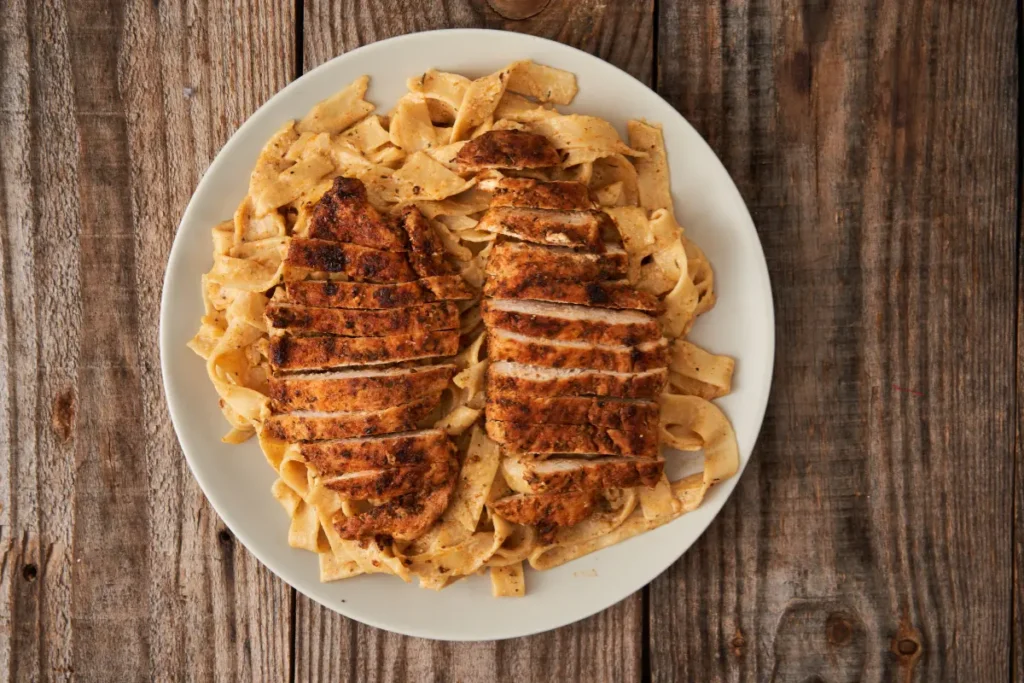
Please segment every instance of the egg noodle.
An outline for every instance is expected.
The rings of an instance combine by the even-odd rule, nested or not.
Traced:
[[[201,278],[205,313],[190,347],[203,358],[230,428],[223,441],[238,444],[257,434],[265,456],[278,475],[271,492],[290,516],[289,545],[317,553],[323,582],[377,572],[418,579],[424,587],[439,589],[464,576],[489,569],[495,596],[517,596],[525,593],[524,564],[546,570],[666,523],[698,507],[711,486],[738,471],[738,448],[731,424],[711,400],[730,392],[734,360],[708,352],[685,339],[696,318],[715,306],[714,274],[702,250],[686,237],[674,214],[662,128],[642,120],[628,121],[625,142],[610,123],[597,117],[559,112],[555,105],[569,105],[578,90],[574,74],[525,60],[478,79],[432,70],[409,79],[407,92],[387,115],[379,115],[365,98],[370,79],[364,76],[313,108],[303,119],[287,123],[267,143],[253,168],[248,193],[231,219],[213,227],[213,268]],[[484,434],[486,348],[478,298],[460,303],[463,346],[456,360],[458,371],[445,394],[443,413],[435,425],[448,431],[459,448],[461,467],[454,495],[442,517],[422,536],[410,542],[365,543],[340,539],[331,521],[336,514],[358,514],[358,504],[326,488],[295,447],[260,432],[268,412],[269,334],[263,311],[270,300],[282,297],[289,238],[306,234],[313,207],[338,175],[361,179],[374,206],[388,212],[412,203],[431,221],[468,284],[479,292],[495,233],[476,229],[500,173],[491,169],[466,178],[457,173],[454,158],[467,139],[502,128],[543,134],[564,158],[559,167],[527,174],[538,179],[581,181],[619,227],[628,259],[631,284],[662,299],[661,329],[670,342],[669,380],[660,402],[662,443],[680,451],[703,451],[703,465],[696,472],[673,481],[664,474],[656,487],[606,490],[601,510],[575,526],[561,528],[544,542],[534,528],[513,524],[494,514],[488,504],[512,491],[499,473],[500,448]],[[686,456],[669,451],[667,461]],[[338,276],[313,273],[319,280]]]

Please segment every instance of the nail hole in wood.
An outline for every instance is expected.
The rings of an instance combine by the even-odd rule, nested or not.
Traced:
[[[227,529],[223,529],[218,532],[218,539],[221,544],[226,545],[231,545],[233,539],[231,534]]]
[[[35,564],[29,563],[24,566],[22,571],[23,577],[26,581],[33,582],[36,580],[38,573],[38,569]]]
[[[919,645],[914,641],[910,639],[902,639],[897,644],[897,650],[900,655],[911,656],[917,652]]]

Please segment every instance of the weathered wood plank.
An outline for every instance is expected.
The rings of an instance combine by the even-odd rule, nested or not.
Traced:
[[[439,643],[399,636],[356,624],[298,595],[296,617],[296,680],[397,681],[442,680],[509,680],[622,681],[639,680],[642,655],[642,600],[639,592],[601,615],[549,634],[509,642],[470,644]],[[379,0],[366,3],[308,1],[304,5],[304,68],[308,70],[344,52],[367,43],[410,32],[453,27],[489,27],[520,31],[560,40],[603,57],[648,82],[653,58],[653,2],[574,2],[553,0],[541,11],[520,22],[506,19],[482,2],[391,3]],[[494,2],[509,17],[528,3]],[[324,648],[322,642],[331,642],[336,647]]]
[[[4,462],[0,486],[2,561],[0,588],[0,668],[18,680],[167,680],[229,678],[281,681],[289,676],[291,591],[233,542],[201,495],[178,450],[162,398],[157,345],[157,318],[163,269],[179,216],[201,173],[234,128],[294,74],[294,5],[283,0],[227,7],[191,3],[13,2],[0,7],[3,67],[0,71],[0,131],[6,143],[0,166],[3,226],[0,313],[3,402],[0,425]]]
[[[694,549],[651,587],[651,680],[917,680],[1008,680],[1013,422],[1014,305],[1017,82],[1015,9],[1006,2],[955,3],[920,1],[661,1],[658,88],[708,139],[732,174],[755,216],[772,275],[778,328],[775,381],[766,421],[753,461],[724,512]]]

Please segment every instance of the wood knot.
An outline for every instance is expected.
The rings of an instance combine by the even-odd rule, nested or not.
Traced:
[[[487,0],[489,6],[498,14],[505,19],[517,21],[526,19],[535,16],[544,10],[550,4],[550,0]]]
[[[226,529],[222,529],[217,533],[218,540],[222,545],[229,546],[233,543],[233,538],[230,532]]]
[[[891,642],[890,650],[896,658],[899,667],[905,676],[906,680],[910,680],[916,664],[923,654],[923,647],[921,634],[913,626],[910,621],[909,614],[905,612],[896,633]]]
[[[829,615],[826,620],[825,627],[826,638],[829,644],[836,647],[843,647],[849,643],[853,634],[853,626],[848,616],[842,613],[837,612]]]
[[[71,438],[74,428],[76,404],[74,390],[70,387],[59,392],[52,402],[51,425],[54,432],[61,443],[65,443]]]
[[[24,565],[22,570],[22,574],[24,579],[29,582],[34,582],[37,578],[38,574],[38,570],[37,565],[31,563]]]
[[[918,643],[910,639],[901,639],[896,644],[896,648],[897,654],[908,656],[915,654],[919,647]]]
[[[746,643],[741,631],[737,627],[735,634],[730,640],[730,644],[733,654],[737,657],[741,656]]]

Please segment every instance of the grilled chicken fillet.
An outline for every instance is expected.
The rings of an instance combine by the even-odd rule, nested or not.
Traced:
[[[631,431],[586,425],[534,424],[507,422],[489,419],[485,421],[487,434],[493,440],[506,446],[507,450],[518,453],[625,455],[655,457],[658,452],[658,432],[655,428]]]
[[[605,249],[605,235],[618,233],[611,218],[602,211],[562,211],[504,206],[489,209],[477,225],[477,229],[505,235],[536,244],[580,248],[599,253]]]
[[[365,186],[361,181],[340,176],[335,178],[333,186],[324,194],[314,208],[310,219],[308,237],[315,239],[330,240],[390,251],[404,251],[407,247],[406,235],[394,226],[389,218],[381,215],[368,201]]]
[[[492,299],[482,302],[482,316],[485,324],[491,327],[525,335],[564,341],[584,341],[599,344],[632,346],[646,342],[659,340],[662,335],[657,319],[643,313],[629,310],[600,309],[580,306],[513,299]]]
[[[459,341],[459,330],[443,330],[381,337],[296,336],[287,333],[272,335],[270,345],[270,362],[272,370],[279,371],[322,370],[336,368],[393,363],[455,355],[458,351]]]
[[[588,282],[577,282],[552,279],[542,271],[530,274],[514,274],[506,275],[497,273],[488,276],[483,289],[484,295],[496,298],[513,298],[582,305],[613,309],[631,309],[657,313],[662,306],[655,296],[636,289],[626,281]]]
[[[568,493],[540,494],[517,494],[494,501],[491,505],[495,513],[511,523],[536,526],[541,538],[546,538],[558,527],[574,526],[588,517],[594,510],[596,496],[590,492],[572,492]]]
[[[577,341],[546,340],[542,338],[523,335],[498,329],[491,329],[487,339],[489,357],[494,360],[501,360],[546,367],[591,369],[620,372],[639,372],[666,366],[668,354],[667,340],[661,338],[656,341],[644,342],[636,346],[616,346]]]
[[[405,253],[388,251],[352,244],[316,239],[306,239],[294,237],[290,240],[286,261],[289,268],[289,278],[296,268],[335,273],[343,273],[354,280],[381,283],[405,282],[414,280],[418,277],[408,263]]]
[[[595,208],[595,204],[591,198],[586,184],[577,182],[561,181],[547,182],[526,178],[502,178],[496,184],[491,205],[493,207],[524,207],[554,210],[591,210]]]
[[[559,493],[577,491],[596,491],[612,488],[628,488],[638,486],[652,487],[660,480],[664,466],[664,460],[649,458],[601,457],[589,459],[567,459],[557,458],[538,460],[526,457],[505,457],[502,462],[502,473],[510,488],[520,493]]]
[[[300,444],[299,449],[303,457],[316,468],[321,476],[328,477],[357,472],[395,467],[432,466],[444,463],[454,455],[454,445],[443,430],[432,429],[420,431],[359,438],[343,439]]]
[[[440,393],[403,404],[377,410],[342,411],[322,411],[304,410],[272,415],[264,420],[264,431],[274,438],[289,442],[316,441],[348,438],[407,431],[416,429],[418,423],[428,416],[440,402]]]
[[[499,239],[494,246],[486,265],[486,272],[489,277],[499,277],[508,287],[533,277],[532,282],[538,282],[540,276],[546,281],[584,283],[625,278],[628,270],[628,257],[623,247],[606,243],[603,253],[589,253],[563,247],[545,246]]]
[[[391,284],[383,284],[329,281],[313,281],[287,282],[285,286],[290,301],[298,305],[352,309],[382,309],[406,307],[443,300],[469,300],[475,296],[459,274],[418,279],[414,281]]]
[[[335,527],[341,537],[348,540],[359,540],[384,535],[389,536],[397,540],[412,540],[422,535],[440,516],[448,505],[454,486],[458,471],[457,462],[453,458],[444,477],[439,483],[424,491],[405,495],[377,506],[361,514],[351,517],[337,516],[334,520]]]
[[[657,430],[659,423],[659,404],[653,401],[639,401],[627,399],[573,396],[551,397],[537,397],[526,394],[515,396],[498,393],[487,397],[486,418],[508,422],[561,425],[589,425],[637,431],[642,430]]]
[[[333,372],[271,376],[268,381],[273,408],[276,412],[299,411],[365,411],[380,410],[441,394],[456,370],[456,365],[443,364],[421,367],[344,370]]]
[[[456,329],[460,326],[458,306],[450,302],[429,303],[410,307],[375,310],[343,309],[299,306],[285,303],[272,302],[267,306],[265,315],[272,329],[300,334],[328,334],[351,337],[381,337],[402,333],[412,333]]]
[[[571,368],[545,368],[504,361],[490,363],[487,370],[487,396],[520,396],[543,397],[574,396],[600,396],[641,399],[654,399],[663,391],[667,380],[667,369],[660,368],[639,373],[623,373]]]
[[[469,173],[489,169],[530,169],[557,166],[561,161],[558,152],[544,136],[527,132],[511,130],[493,130],[485,133],[467,142],[459,151],[456,157],[456,163],[460,173]]]
[[[433,277],[455,274],[456,270],[445,259],[446,252],[443,243],[437,233],[418,209],[414,206],[409,206],[403,209],[400,220],[402,226],[408,236],[411,249],[408,256],[413,269],[420,277]]]

